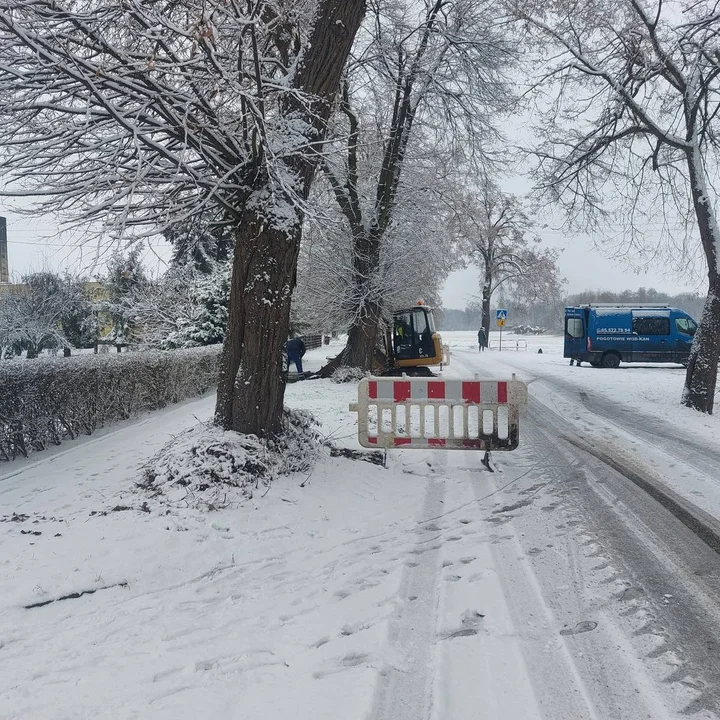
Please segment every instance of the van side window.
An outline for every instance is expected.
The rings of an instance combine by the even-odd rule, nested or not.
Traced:
[[[678,332],[687,335],[693,336],[696,332],[697,326],[691,319],[687,318],[676,318],[676,325]]]
[[[570,337],[574,339],[580,338],[584,337],[583,322],[581,318],[568,317],[566,320],[566,334]]]
[[[639,335],[670,335],[670,321],[669,317],[633,317],[633,332]]]

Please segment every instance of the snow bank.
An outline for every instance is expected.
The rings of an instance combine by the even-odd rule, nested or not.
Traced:
[[[212,510],[240,504],[252,498],[256,491],[268,488],[275,476],[311,471],[321,451],[322,443],[316,419],[306,411],[286,410],[281,437],[274,440],[262,440],[253,435],[242,435],[233,431],[226,431],[210,423],[204,423],[189,429],[174,438],[146,464],[139,489],[160,502],[172,506]]]

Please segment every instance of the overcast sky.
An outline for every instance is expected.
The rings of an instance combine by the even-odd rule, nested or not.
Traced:
[[[77,232],[59,232],[57,223],[48,218],[37,221],[27,216],[0,210],[0,215],[7,217],[7,228],[9,263],[11,280],[18,280],[22,275],[32,272],[44,270],[61,271],[67,270],[73,274],[91,277],[104,272],[105,260],[116,246],[113,242],[105,241],[89,240]],[[144,246],[143,263],[156,272],[164,267],[170,256],[170,246],[163,242],[153,241],[152,247]]]

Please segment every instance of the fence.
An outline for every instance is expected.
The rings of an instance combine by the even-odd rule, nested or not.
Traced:
[[[500,341],[496,340],[490,341],[489,346],[490,350],[517,351],[523,350],[526,351],[528,347],[526,339],[513,339],[511,340],[503,340],[501,346]]]
[[[519,444],[519,410],[527,401],[527,386],[521,381],[474,380],[470,381],[417,378],[368,378],[358,384],[358,402],[351,404],[350,410],[358,413],[358,440],[363,447],[376,448],[401,447],[494,450],[514,450]]]
[[[305,345],[307,350],[317,349],[322,346],[323,336],[319,334],[317,335],[306,335],[301,337]]]

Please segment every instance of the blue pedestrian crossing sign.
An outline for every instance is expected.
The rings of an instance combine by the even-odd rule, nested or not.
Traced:
[[[507,319],[507,309],[496,309],[496,325],[499,327],[504,327]]]

